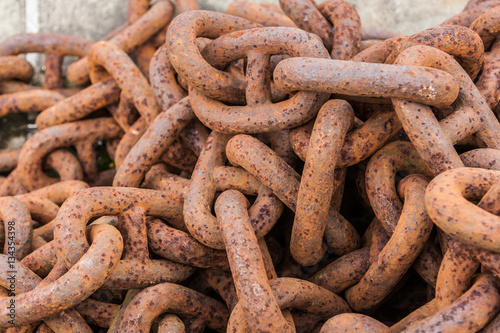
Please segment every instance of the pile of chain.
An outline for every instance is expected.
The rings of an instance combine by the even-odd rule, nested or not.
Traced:
[[[500,332],[500,178],[500,36],[500,1],[471,0],[463,12],[436,27],[408,36],[362,29],[357,11],[345,0],[330,0],[318,5],[311,0],[281,0],[281,7],[237,1],[224,13],[198,10],[196,1],[175,1],[175,6],[168,1],[128,0],[128,20],[99,43],[76,36],[43,33],[15,35],[0,42],[0,116],[37,111],[37,132],[18,150],[0,150],[0,205],[2,253],[0,257],[0,325],[4,332],[386,332]],[[34,68],[18,54],[45,53],[46,68],[44,88],[30,86]],[[66,56],[81,57],[63,72],[61,63]]]

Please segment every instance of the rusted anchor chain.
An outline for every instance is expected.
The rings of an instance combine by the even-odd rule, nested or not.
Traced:
[[[459,239],[463,242],[484,249],[496,252],[500,251],[500,244],[495,230],[500,226],[498,217],[471,203],[465,198],[475,198],[480,197],[500,180],[500,175],[499,171],[471,168],[460,168],[450,170],[438,176],[430,183],[426,193],[426,206],[430,216],[436,224],[448,234]],[[446,190],[446,196],[439,193]]]
[[[401,130],[402,126],[394,112],[388,112],[372,116],[359,127],[348,132],[341,148],[340,155],[336,167],[341,168],[354,165],[361,162],[369,157],[382,147]],[[290,141],[294,151],[301,160],[305,161],[308,150],[310,135],[312,128],[311,123],[290,131]]]
[[[178,136],[181,132],[195,116],[189,102],[189,98],[185,97],[175,105],[160,114],[152,123],[127,155],[118,169],[113,182],[113,186],[119,186],[138,187],[141,183],[145,174],[153,164],[157,163],[160,157]],[[153,151],[147,151],[154,147]]]
[[[158,219],[147,219],[147,225],[148,241],[151,251],[169,260],[195,267],[208,268],[216,268],[228,270],[229,266],[225,251],[220,251],[209,248],[199,243],[189,234],[180,230],[175,229]]]
[[[60,89],[64,88],[64,79],[62,71],[62,66],[64,57],[55,53],[47,53],[45,56],[45,61],[44,84],[45,89]]]
[[[270,55],[277,53],[293,56],[303,56],[327,58],[327,51],[314,35],[307,33],[295,28],[279,27],[251,29],[245,31],[230,33],[220,37],[205,47],[202,52],[204,58],[215,68],[223,68],[233,61],[246,57],[248,61],[246,80],[248,82],[245,93],[246,99],[246,106],[230,106],[204,95],[206,89],[198,90],[190,84],[190,99],[195,113],[200,121],[213,130],[224,133],[253,133],[274,132],[288,129],[302,125],[314,117],[323,103],[327,100],[329,95],[315,92],[300,91],[288,99],[277,103],[273,103],[270,84],[271,80]]]
[[[80,57],[84,57],[93,43],[92,41],[81,37],[61,34],[41,33],[32,34],[30,33],[24,33],[9,37],[0,43],[0,55],[15,55],[32,52],[45,53],[46,58],[45,63],[45,79],[44,86],[48,89],[56,89],[63,88],[64,84],[61,67],[64,56],[70,55]]]
[[[347,60],[351,58],[359,52],[362,34],[360,17],[352,5],[345,1],[341,0],[332,0],[316,5],[313,0],[281,0],[280,5],[287,15],[302,29],[320,36],[324,44],[331,53],[331,59]]]
[[[386,60],[387,63],[395,63],[396,58],[406,49],[413,46],[422,45],[436,48],[455,57],[459,63],[468,74],[473,81],[476,78],[480,70],[483,63],[484,53],[484,46],[480,37],[472,30],[466,27],[456,26],[444,26],[427,29],[408,38],[403,38],[399,44],[393,49],[390,55]],[[430,67],[439,68],[439,66],[428,66]]]
[[[34,70],[30,63],[24,59],[16,56],[0,56],[0,81],[15,79],[27,82],[33,77]]]
[[[328,21],[321,13],[313,0],[280,0],[280,5],[283,11],[296,23],[298,27],[304,30],[315,34],[319,36],[328,50],[331,50],[333,45],[333,32],[332,25]]]
[[[461,139],[474,133],[486,143],[487,147],[497,149],[500,145],[500,124],[476,87],[460,65],[449,55],[437,49],[422,45],[407,49],[401,53],[396,62],[398,64],[412,64],[436,66],[436,59],[440,59],[439,67],[454,75],[460,82],[459,100],[461,101],[460,108],[448,117],[438,122],[430,107],[425,105],[404,100],[393,99],[393,104],[407,134],[424,161],[435,174],[453,167],[458,167],[463,165],[453,145]]]
[[[139,288],[162,282],[173,281],[182,281],[191,275],[193,271],[190,267],[164,260],[149,259],[147,246],[146,215],[150,215],[164,218],[177,220],[182,219],[182,208],[168,202],[168,193],[150,190],[123,188],[103,188],[81,190],[63,203],[56,219],[56,227],[54,231],[54,239],[60,242],[61,250],[58,257],[64,261],[67,267],[71,267],[88,247],[87,239],[74,230],[83,229],[90,218],[106,215],[118,215],[122,224],[119,228],[124,235],[124,246],[127,251],[124,259],[119,262],[117,267],[108,278],[104,285],[105,287],[122,289]],[[70,254],[68,251],[68,247],[73,248]],[[82,249],[75,252],[74,247]],[[101,202],[98,207],[93,204]]]
[[[470,29],[474,31],[479,35],[483,42],[485,50],[488,50],[495,39],[500,33],[500,22],[498,16],[500,13],[500,6],[495,6],[484,13],[473,21],[470,26]]]
[[[244,195],[237,191],[225,191],[219,197],[215,205],[215,211],[226,245],[226,249],[240,304],[244,311],[245,317],[254,331],[261,331],[265,328],[271,331],[289,332],[292,330],[282,314],[269,284],[261,251],[250,221],[247,210],[248,203]]]
[[[224,332],[229,315],[227,308],[220,302],[186,287],[170,283],[163,283],[145,289],[135,296],[130,304],[125,311],[119,325],[119,332],[149,332],[153,320],[158,316],[164,313],[171,313],[178,314],[182,317],[201,319],[210,328],[220,332]]]
[[[20,149],[0,149],[0,172],[4,172],[13,170],[17,165],[18,159],[20,153]]]
[[[151,40],[149,40],[144,43],[136,48],[134,52],[135,57],[137,65],[146,78],[149,78],[149,64],[152,57],[156,49]],[[127,21],[128,25],[131,25],[147,12],[151,1],[147,0],[129,0],[127,8]]]
[[[233,165],[242,167],[254,176],[266,186],[269,187],[278,198],[293,211],[296,211],[297,201],[300,183],[300,175],[270,149],[258,140],[247,135],[237,135],[230,140],[226,149],[227,155],[229,160]],[[353,227],[348,221],[332,208],[329,208],[327,222],[325,229],[325,239],[328,245],[335,254],[342,255],[359,248],[359,235]],[[322,246],[322,251],[326,251],[326,246]]]
[[[33,135],[23,147],[20,154],[18,163],[19,173],[19,177],[23,185],[29,190],[37,189],[54,183],[56,180],[44,174],[42,170],[42,163],[43,157],[53,150],[62,147],[70,146],[81,140],[104,140],[116,138],[122,133],[118,125],[110,118],[100,118],[102,119],[88,120],[50,127]]]
[[[275,10],[270,10],[269,6],[262,4],[258,4],[248,1],[243,1],[239,0],[233,2],[227,7],[226,14],[242,17],[246,19],[269,27],[276,26],[297,27],[297,25],[288,17],[282,12],[280,8],[276,6]]]
[[[259,25],[245,19],[225,14],[207,11],[190,11],[177,16],[171,23],[168,31],[166,40],[168,56],[172,65],[180,77],[186,81],[192,87],[201,91],[209,97],[230,102],[244,102],[245,83],[232,75],[214,68],[200,55],[196,41],[197,37],[215,38],[231,32],[259,27]]]
[[[489,2],[491,0],[468,0],[468,1],[463,10],[464,11],[466,11],[475,8],[475,7],[483,5],[485,2]]]
[[[66,150],[62,149],[57,149],[49,154],[42,165],[42,168],[51,169],[57,172],[61,180],[77,179],[80,180],[84,177],[82,168],[78,159],[73,154]],[[23,194],[27,192],[26,188],[22,184],[19,175],[20,171],[16,168],[10,172],[6,179],[0,186],[0,196],[7,196]]]
[[[406,200],[401,215],[392,236],[359,283],[346,291],[346,298],[352,308],[357,311],[365,311],[373,308],[382,302],[403,275],[411,266],[422,250],[432,230],[433,224],[426,212],[424,202],[424,194],[427,183],[424,177],[411,175],[399,182],[398,192]]]
[[[404,330],[405,333],[418,332],[439,332],[447,330],[452,331],[467,331],[471,332],[476,331],[485,326],[496,315],[500,308],[500,296],[498,290],[498,278],[490,274],[482,274],[477,277],[475,282],[471,288],[454,302],[438,311],[430,317],[414,323]]]
[[[396,66],[385,64],[373,64],[359,62],[322,59],[300,58],[290,58],[282,61],[278,64],[274,72],[274,79],[277,86],[280,90],[291,92],[299,90],[318,91],[329,93],[351,96],[400,98],[439,107],[449,105],[454,102],[457,97],[459,90],[458,82],[452,75],[440,70],[434,70],[421,66]]]
[[[155,97],[154,93],[147,80],[125,52],[111,42],[98,42],[92,46],[88,54],[88,66],[92,83],[99,82],[111,76],[115,79],[116,83],[126,92],[127,96],[131,98],[137,110],[146,120],[149,124],[159,114],[160,110]]]
[[[117,315],[119,309],[119,305],[111,303],[107,303],[99,301],[89,298],[88,298],[73,308],[84,318],[86,322],[93,325],[104,328],[109,328],[112,322]]]
[[[324,324],[319,332],[322,333],[328,333],[338,331],[349,333],[359,332],[372,333],[390,333],[391,329],[382,323],[368,316],[362,314],[352,313],[344,313],[331,318]]]
[[[56,104],[46,109],[39,114],[36,119],[36,124],[39,130],[49,127],[75,121],[80,120],[95,111],[111,104],[119,100],[120,94],[120,89],[113,79],[109,79],[94,84],[84,89]]]
[[[80,57],[84,57],[94,42],[83,37],[62,34],[46,33],[23,33],[15,35],[3,40],[0,44],[0,55],[15,55],[33,52],[42,53],[53,53],[64,56],[69,55]]]
[[[132,100],[137,111],[144,117],[144,121],[148,124],[152,122],[161,111],[151,87],[144,76],[127,55],[114,44],[107,42],[98,42],[90,50],[88,56],[88,62],[91,80],[95,82],[99,81],[107,77],[106,70],[114,77],[118,84],[127,95]],[[126,156],[130,149],[145,130],[146,125],[142,122],[137,123],[137,128],[130,127],[127,132],[132,132],[132,143],[128,139],[120,141],[119,149],[121,153],[117,156]],[[182,156],[187,154],[181,150],[170,147],[170,152],[173,156],[169,158],[169,162],[177,166],[183,167],[184,160],[188,159],[187,164],[189,164],[189,156]],[[117,166],[121,165],[122,161],[116,161]],[[125,138],[129,138],[126,134]]]
[[[16,295],[30,291],[36,288],[40,284],[41,279],[24,265],[16,260],[14,264],[17,271],[17,279],[15,285],[11,286],[12,277],[7,274],[2,275],[0,279],[0,283],[2,286]],[[91,333],[92,331],[86,322],[80,316],[77,312],[71,309],[62,311],[58,311],[58,313],[52,316],[48,316],[43,320],[49,327],[57,332],[62,332],[75,329],[85,333]],[[8,267],[9,263],[8,256],[0,255],[0,261],[3,267]],[[28,324],[25,326],[32,326],[33,331],[38,326],[39,322],[35,322],[32,324]],[[14,295],[7,293],[4,297],[9,298]],[[28,327],[21,327],[20,330],[26,329]],[[13,323],[17,323],[15,319]]]
[[[20,260],[26,256],[31,250],[31,242],[32,224],[30,212],[22,200],[12,197],[0,197],[0,218],[3,222],[2,239],[4,240],[3,253],[17,260]]]
[[[37,212],[43,216],[49,216],[44,218],[41,222],[44,224],[33,230],[33,237],[41,237],[47,241],[51,241],[53,238],[53,230],[55,226],[55,219],[59,206],[56,211],[54,205],[50,205],[50,203],[58,205],[62,204],[69,196],[78,191],[89,187],[87,184],[81,181],[63,181],[23,194],[16,196],[16,197],[21,199],[28,203],[32,200],[41,204],[46,203]],[[43,207],[49,205],[53,207],[52,209],[55,213],[51,213],[50,210],[44,209]],[[31,213],[33,217],[34,211],[30,209]],[[35,214],[35,219],[37,219]]]
[[[216,132],[212,132],[208,139],[200,156],[189,185],[184,194],[184,220],[191,235],[204,245],[217,249],[224,249],[225,247],[222,235],[216,217],[212,215],[211,209],[217,190],[226,190],[230,189],[245,190],[241,185],[249,178],[256,187],[246,188],[251,191],[245,193],[253,195],[258,194],[257,199],[249,210],[250,220],[258,238],[264,236],[274,226],[282,212],[283,206],[270,189],[263,184],[257,184],[254,178],[245,173],[236,173],[235,182],[227,181],[232,172],[227,169],[221,169],[225,162],[225,148],[230,136]],[[229,187],[223,188],[225,182]]]
[[[187,92],[177,83],[175,70],[171,64],[167,52],[167,45],[163,44],[156,52],[151,60],[149,72],[150,72],[150,76],[149,81],[159,104],[163,111],[167,110],[181,99],[187,95]]]
[[[109,40],[115,44],[127,54],[131,53],[139,46],[148,40],[152,36],[166,25],[170,20],[173,14],[173,7],[169,1],[157,1],[149,10],[136,21],[119,32]],[[69,66],[67,72],[67,78],[72,84],[79,85],[85,84],[89,79],[89,74],[87,64],[87,57],[84,57]]]
[[[354,113],[351,106],[347,102],[340,100],[332,100],[324,104],[320,110],[314,124],[297,197],[296,211],[290,243],[290,251],[295,260],[302,265],[307,265],[318,262],[324,254],[323,243],[323,236],[334,188],[334,179],[335,169],[346,134],[354,119]]]
[[[84,179],[84,171],[81,163],[78,157],[68,150],[69,149],[62,148],[61,149],[57,149],[48,154],[42,166],[43,170],[49,170],[51,169],[57,172],[61,181],[74,180],[80,180]]]
[[[422,174],[432,179],[433,174],[427,167],[413,146],[408,142],[396,141],[388,144],[377,152],[370,160],[367,166],[365,183],[367,196],[371,206],[376,216],[380,220],[385,231],[388,235],[392,235],[398,223],[403,209],[403,205],[397,193],[396,182],[397,173],[402,172],[406,174]],[[415,263],[415,268],[424,280],[431,285],[435,287],[438,272],[441,261],[441,257],[437,255],[437,250],[428,245],[424,249]]]
[[[9,327],[36,322],[70,308],[88,297],[104,283],[108,274],[113,270],[120,259],[123,244],[119,233],[114,227],[103,225],[90,228],[90,236],[92,243],[89,249],[73,267],[65,274],[55,281],[38,288],[14,296],[16,307],[16,320],[14,324],[10,321],[8,305],[11,301],[11,297],[1,297],[2,309],[0,313],[0,327]],[[87,283],[83,284],[81,282],[85,275]],[[6,262],[2,267],[8,267]],[[86,268],[93,267],[91,271]]]
[[[349,287],[359,282],[370,266],[369,254],[370,248],[368,247],[364,247],[360,249],[352,251],[339,258],[314,274],[309,280],[311,282],[333,292],[334,293],[339,294]]]
[[[325,320],[337,314],[342,313],[351,312],[350,308],[344,300],[335,294],[325,289],[306,281],[292,278],[277,278],[269,282],[279,306],[282,309],[293,308],[307,313],[316,315]],[[241,302],[238,303],[231,313],[228,325],[227,332],[248,332],[250,328],[249,324],[245,318],[244,309]]]
[[[36,112],[42,111],[56,104],[65,99],[65,97],[56,91],[38,89],[34,90],[29,90],[0,95],[0,117],[2,117],[10,114]]]
[[[461,25],[467,27],[471,25],[474,20],[490,9],[499,5],[500,5],[500,2],[496,0],[488,0],[490,1],[485,1],[474,6],[466,6],[463,11],[452,17],[444,21],[441,25]]]

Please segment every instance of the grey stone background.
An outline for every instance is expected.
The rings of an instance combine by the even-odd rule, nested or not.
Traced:
[[[39,32],[54,32],[79,35],[91,39],[98,40],[126,19],[127,1],[123,0],[0,0],[0,40],[14,34],[27,31],[35,32],[29,29],[38,22]],[[358,9],[364,27],[382,29],[409,34],[437,25],[449,17],[461,11],[468,0],[347,0]],[[206,9],[224,11],[232,0],[199,0],[200,7]],[[278,4],[278,0],[252,0],[257,3],[274,3]],[[33,14],[38,8],[38,15]],[[317,0],[318,4],[325,0]]]

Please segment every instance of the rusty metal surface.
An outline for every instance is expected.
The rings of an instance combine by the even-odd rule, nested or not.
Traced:
[[[471,0],[463,12],[437,26],[406,37],[387,31],[362,29],[356,9],[345,1],[281,0],[280,6],[236,0],[224,14],[200,10],[196,1],[129,0],[127,20],[97,43],[75,36],[45,33],[16,35],[0,42],[0,115],[4,121],[23,116],[37,127],[20,149],[0,149],[0,306],[0,330],[11,332],[335,332],[432,332],[436,331],[495,332],[500,326],[500,187],[499,58],[499,1]],[[33,52],[46,54],[44,79],[29,84],[35,70],[19,55]],[[66,55],[80,58],[64,72],[62,62]]]

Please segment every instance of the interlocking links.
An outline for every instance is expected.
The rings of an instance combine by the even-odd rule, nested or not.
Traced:
[[[432,171],[437,174],[449,168],[463,165],[453,145],[461,139],[476,132],[478,136],[491,148],[500,148],[500,125],[491,110],[487,105],[482,96],[464,70],[452,57],[437,49],[422,45],[405,49],[396,60],[397,64],[425,65],[434,66],[438,63],[440,68],[454,75],[460,81],[460,90],[458,99],[461,101],[460,108],[448,117],[438,122],[430,107],[425,105],[403,100],[393,99],[393,104],[407,134],[423,159]]]
[[[278,278],[269,281],[270,286],[281,309],[293,308],[301,311],[319,316],[319,319],[325,320],[332,317],[337,314],[341,313],[350,312],[350,308],[344,300],[335,294],[325,289],[306,281],[293,278]],[[240,301],[231,312],[228,325],[227,332],[246,332],[251,331],[249,324],[245,318],[244,309]],[[270,332],[265,329],[264,332]]]
[[[376,64],[359,62],[322,59],[298,58],[290,58],[282,61],[278,64],[274,72],[274,81],[279,89],[288,92],[300,90],[315,91],[352,96],[375,97],[387,97],[404,99],[440,107],[452,104],[457,97],[459,90],[458,82],[452,75],[439,70],[435,70],[420,66],[396,66],[385,64]],[[402,85],[406,89],[401,89]]]
[[[272,150],[256,139],[246,135],[237,135],[230,140],[226,149],[227,155],[229,160],[233,165],[240,166],[253,175],[266,186],[269,187],[280,200],[293,211],[296,211],[297,201],[300,183],[300,175],[278,156]],[[325,232],[325,239],[332,251],[338,255],[347,253],[359,247],[359,235],[349,222],[332,208],[329,208]],[[322,251],[326,251],[326,246],[322,246]],[[315,256],[318,261],[322,257]]]
[[[86,224],[91,218],[106,215],[118,215],[125,214],[125,219],[129,219],[132,224],[140,223],[135,227],[145,238],[145,223],[136,221],[133,216],[140,220],[145,219],[144,215],[158,216],[167,219],[182,219],[182,208],[169,202],[168,195],[164,192],[140,189],[122,188],[102,188],[84,189],[70,197],[61,207],[56,219],[56,228],[54,232],[54,238],[60,241],[60,257],[65,263],[67,267],[72,267],[88,246],[88,244],[83,232]],[[147,254],[147,242],[144,238],[141,243],[136,243],[140,248],[145,249]],[[183,274],[181,265],[177,265],[178,274]],[[132,211],[128,212],[133,207],[137,207],[137,212]],[[140,254],[144,259],[145,254]],[[128,230],[129,234],[133,230]]]
[[[113,186],[119,186],[138,187],[142,181],[145,174],[153,164],[157,163],[160,157],[178,136],[181,132],[195,116],[189,102],[189,98],[185,97],[180,101],[167,110],[161,113],[152,123],[143,135],[127,155],[117,171],[117,173],[113,181]]]
[[[336,162],[340,157],[340,152],[346,134],[354,119],[354,113],[351,106],[347,102],[340,100],[333,100],[324,104],[320,110],[314,124],[297,197],[296,214],[294,221],[290,243],[290,251],[295,260],[302,265],[308,265],[318,262],[324,254],[323,243],[323,237],[331,201],[334,190],[334,178]]]
[[[115,267],[120,259],[122,251],[122,239],[119,233],[114,227],[103,225],[90,228],[90,238],[92,243],[86,252],[67,273],[55,281],[40,287],[15,296],[16,312],[16,325],[20,325],[35,322],[58,313],[64,309],[69,309],[88,297],[103,284],[107,276]],[[16,326],[9,323],[8,306],[11,301],[11,297],[1,297],[0,302],[2,306],[0,312],[0,327],[7,327]],[[89,272],[88,267],[93,267]],[[82,236],[85,237],[85,231]]]
[[[163,283],[145,289],[136,295],[129,306],[127,307],[119,324],[119,332],[136,332],[145,333],[149,332],[154,319],[164,313],[172,313],[181,315],[190,318],[194,317],[203,320],[209,328],[213,329],[219,332],[224,332],[229,315],[227,308],[221,303],[201,293],[183,286],[170,283]]]
[[[93,41],[77,36],[67,35],[63,34],[45,33],[20,33],[3,40],[0,44],[0,55],[15,55],[34,52],[41,53],[51,53],[65,56],[68,55],[80,57],[84,57],[92,45]]]
[[[245,316],[252,330],[259,332],[269,331],[292,332],[291,328],[283,316],[269,284],[261,252],[247,212],[247,201],[243,194],[237,191],[225,191],[219,197],[215,205],[215,210],[220,227],[222,231],[239,301],[244,311]]]
[[[102,119],[88,120],[50,127],[33,135],[23,147],[20,154],[18,163],[19,175],[20,180],[27,189],[32,190],[40,188],[54,183],[56,180],[44,174],[42,170],[42,163],[43,157],[56,148],[64,147],[72,145],[81,140],[104,140],[116,138],[121,134],[121,130],[117,124],[110,118],[100,118]]]
[[[84,333],[91,333],[92,331],[86,322],[79,315],[74,309],[68,309],[52,316],[48,316],[43,320],[48,326],[56,332],[62,332],[74,329]],[[41,279],[24,265],[16,261],[15,265],[20,283],[15,286],[14,290],[12,290],[16,295],[21,293],[30,291],[36,288],[40,284]],[[5,274],[0,277],[0,285],[4,288],[11,289],[11,276]],[[25,325],[25,327],[17,328],[21,331],[28,330],[30,325],[33,330],[40,324],[35,321],[34,323]],[[9,261],[6,256],[0,255],[0,262],[4,265],[8,265]],[[9,330],[16,330],[12,328]],[[8,317],[12,320],[11,316]]]
[[[405,201],[401,215],[392,236],[359,283],[346,291],[346,298],[352,308],[357,311],[365,311],[373,308],[382,302],[409,268],[422,250],[432,230],[433,224],[426,212],[424,202],[424,194],[427,182],[423,176],[412,175],[402,180],[398,185],[399,192]]]
[[[30,248],[31,244],[32,222],[29,209],[23,201],[18,198],[10,197],[0,197],[0,218],[3,222],[3,230],[4,248],[3,253],[18,260],[23,259],[31,250]]]
[[[392,138],[401,130],[402,126],[394,112],[384,112],[371,117],[362,124],[361,127],[356,128],[347,133],[340,153],[340,157],[337,161],[337,168],[351,166],[361,162],[369,157],[383,147],[386,142]],[[295,153],[301,159],[305,161],[308,149],[312,124],[308,124],[290,131],[290,141]]]
[[[332,26],[328,21],[321,13],[313,0],[280,0],[280,5],[284,12],[296,23],[298,27],[304,30],[315,34],[319,36],[327,49],[331,50],[333,45],[333,32]]]
[[[145,42],[169,22],[173,14],[173,7],[169,1],[161,0],[155,3],[148,11],[132,24],[126,27],[111,38],[110,41],[117,45],[121,49],[128,54],[134,51],[137,47]],[[87,57],[83,57],[69,66],[67,72],[67,78],[72,84],[79,85],[85,84],[89,79],[89,73],[87,65]]]
[[[473,204],[468,200],[482,197],[492,187],[500,181],[500,172],[491,170],[468,168],[458,168],[446,172],[432,180],[426,192],[425,200],[427,210],[432,219],[443,231],[465,243],[496,252],[500,252],[500,242],[498,229],[500,225],[499,217],[492,214]]]
[[[500,308],[500,295],[498,291],[498,278],[490,274],[481,274],[471,288],[453,303],[443,308],[434,314],[427,318],[410,325],[404,332],[406,333],[421,332],[442,332],[446,331],[475,332],[484,326],[493,318]]]
[[[432,178],[432,174],[418,154],[415,148],[409,142],[397,141],[388,144],[371,157],[366,170],[366,184],[367,194],[374,212],[386,231],[391,234],[395,229],[402,211],[403,205],[397,193],[396,186],[396,177],[398,172],[403,172],[409,174],[422,174]]]
[[[15,79],[28,82],[33,76],[34,70],[30,63],[26,60],[16,56],[0,56],[0,80],[6,80]]]
[[[159,219],[147,220],[148,244],[152,252],[172,261],[195,267],[207,268],[214,267],[212,268],[229,269],[226,253],[223,251],[215,250],[205,246],[196,241],[190,234],[173,228],[164,223]]]
[[[283,9],[300,28],[320,36],[324,44],[331,53],[331,59],[347,60],[351,58],[359,52],[361,41],[361,23],[359,15],[352,5],[345,1],[341,0],[332,0],[324,2],[317,6],[313,0],[280,0],[280,4]]]
[[[228,73],[219,70],[210,65],[201,55],[196,42],[197,37],[215,38],[233,31],[255,28],[257,24],[242,18],[220,13],[205,11],[190,11],[177,16],[171,23],[168,30],[166,44],[169,58],[178,75],[188,82],[189,86],[200,90],[209,97],[230,102],[240,102],[244,101],[245,82]]]
[[[21,113],[38,112],[54,105],[63,100],[66,97],[55,91],[37,89],[35,90],[29,90],[0,95],[0,117],[16,113]]]
[[[205,245],[217,249],[224,249],[225,247],[220,227],[215,216],[213,216],[211,210],[216,192],[232,189],[240,190],[250,195],[257,194],[257,198],[249,211],[250,220],[258,238],[262,237],[268,233],[277,221],[283,211],[283,206],[272,191],[243,170],[233,170],[223,167],[225,160],[224,151],[230,136],[213,131],[206,142],[195,169],[192,175],[190,183],[184,194],[184,221],[192,236]]]
[[[88,54],[88,65],[91,81],[94,83],[107,79],[111,75],[126,94],[133,102],[138,112],[145,118],[148,123],[152,122],[161,111],[156,99],[153,91],[147,80],[127,54],[112,42],[98,42],[92,46]]]
[[[258,4],[248,1],[237,0],[233,2],[227,7],[226,14],[242,17],[251,21],[253,21],[269,27],[276,26],[297,27],[293,21],[283,13],[279,7],[274,8],[270,8],[271,4]]]
[[[113,79],[109,79],[94,84],[84,89],[56,104],[43,110],[36,118],[36,125],[41,130],[53,126],[79,120],[99,109],[118,101],[120,94],[120,89]]]
[[[317,5],[320,12],[333,24],[333,40],[331,52],[331,59],[348,60],[359,53],[362,35],[361,26],[361,21],[359,15],[354,7],[349,2],[342,0],[330,0]]]
[[[327,99],[328,95],[315,92],[300,91],[289,99],[277,103],[273,103],[271,91],[271,78],[270,55],[275,54],[284,54],[296,57],[301,56],[328,58],[328,55],[324,47],[315,36],[295,28],[275,27],[271,28],[260,28],[226,34],[209,44],[203,49],[202,54],[206,61],[216,68],[223,68],[236,60],[247,57],[248,61],[246,76],[246,106],[230,106],[204,95],[206,90],[197,90],[195,86],[190,86],[190,98],[195,112],[200,121],[213,130],[224,133],[257,133],[278,131],[295,127],[303,124],[312,118]]]
[[[360,314],[350,314],[346,313],[344,314],[340,314],[330,319],[324,324],[319,332],[324,333],[339,332],[339,331],[347,333],[351,332],[353,333],[357,332],[374,333],[390,333],[391,331],[387,326],[380,322],[368,316]]]
[[[484,46],[480,37],[473,31],[465,27],[457,26],[444,26],[427,29],[408,38],[402,38],[400,43],[396,44],[390,55],[385,61],[392,64],[402,51],[413,46],[419,45],[423,45],[436,48],[455,57],[465,72],[467,72],[472,80],[476,78],[481,69],[484,55]],[[436,68],[435,64],[428,66]]]

